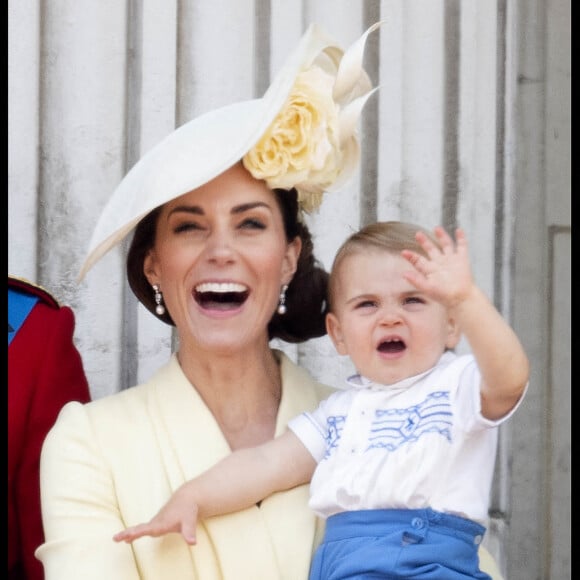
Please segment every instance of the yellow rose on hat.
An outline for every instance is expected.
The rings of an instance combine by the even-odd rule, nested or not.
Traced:
[[[325,192],[335,191],[342,186],[358,166],[360,151],[357,132],[357,122],[365,102],[373,91],[367,75],[362,66],[363,51],[368,34],[378,27],[380,23],[371,26],[346,52],[331,44],[325,46],[323,40],[318,51],[302,69],[296,72],[294,82],[283,105],[267,129],[254,146],[247,151],[242,160],[245,166],[255,178],[264,179],[270,188],[297,189],[300,209],[309,213],[318,209]]]
[[[267,131],[253,149],[246,154],[243,159],[244,164],[254,177],[265,180],[269,187],[288,189],[296,187],[299,193],[299,200],[302,210],[309,212],[319,207],[325,189],[335,182],[341,166],[341,158],[339,144],[339,108],[333,98],[334,78],[316,65],[299,74],[286,103]]]

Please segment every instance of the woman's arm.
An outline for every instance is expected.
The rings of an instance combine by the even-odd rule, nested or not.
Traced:
[[[46,580],[101,580],[105,579],[141,580],[131,547],[110,542],[111,535],[123,525],[110,468],[105,462],[84,406],[78,403],[70,403],[63,408],[55,425],[48,434],[42,449],[40,471],[42,511],[46,542],[36,550],[36,555],[43,563]]]
[[[203,519],[239,510],[251,506],[275,492],[292,488],[310,481],[316,465],[315,461],[306,448],[292,431],[287,430],[284,434],[259,446],[237,450],[226,457],[201,475],[187,482],[177,489],[171,498],[149,522],[130,527],[114,535],[114,541],[131,542],[142,536],[159,536],[173,532],[180,532],[189,544],[195,544],[197,519]]]

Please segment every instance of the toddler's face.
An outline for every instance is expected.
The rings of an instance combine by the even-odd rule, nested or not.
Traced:
[[[357,370],[368,379],[384,384],[390,384],[426,371],[434,365],[447,347],[454,347],[457,339],[454,325],[450,320],[444,307],[420,292],[403,277],[403,272],[411,270],[413,266],[399,255],[375,249],[367,249],[364,254],[358,253],[346,257],[340,265],[334,300],[334,312],[327,316],[328,332],[339,354],[350,356]]]

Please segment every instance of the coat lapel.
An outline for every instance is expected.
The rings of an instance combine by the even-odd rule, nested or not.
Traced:
[[[287,571],[288,580],[307,577],[308,569],[297,570],[297,566],[309,562],[314,542],[316,519],[307,506],[309,485],[304,485],[289,491],[275,494],[264,500],[259,508],[255,506],[236,513],[208,519],[198,527],[198,543],[193,549],[200,579],[204,577],[203,567],[207,564],[209,573],[217,564],[225,577],[235,577],[241,580],[271,580],[279,578],[278,570]],[[165,464],[165,469],[173,491],[187,480],[204,471],[231,451],[214,418],[195,389],[184,375],[174,354],[169,363],[151,378],[152,394],[149,404]],[[302,369],[293,364],[282,352],[276,352],[280,362],[283,387],[275,434],[283,433],[289,419],[307,409],[314,409],[318,402],[317,391],[310,376]]]

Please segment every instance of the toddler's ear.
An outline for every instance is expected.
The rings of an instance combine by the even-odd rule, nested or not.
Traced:
[[[333,343],[335,348],[340,355],[348,355],[348,352],[345,343],[344,343],[341,325],[337,317],[330,311],[326,316],[325,320],[327,332]]]
[[[447,349],[454,349],[460,341],[461,335],[461,330],[458,324],[454,319],[450,317],[447,323],[448,326],[447,331],[447,339],[445,345]]]

